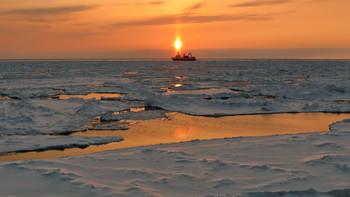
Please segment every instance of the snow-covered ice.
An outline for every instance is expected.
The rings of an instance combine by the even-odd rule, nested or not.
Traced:
[[[48,134],[79,130],[86,128],[94,117],[128,109],[132,107],[154,106],[169,111],[173,111],[196,115],[206,115],[213,116],[243,114],[295,112],[350,112],[350,98],[349,71],[350,62],[337,60],[309,61],[294,60],[288,61],[258,60],[256,61],[204,61],[179,63],[175,62],[161,61],[59,61],[0,62],[1,71],[0,76],[0,95],[11,99],[0,99],[0,134],[4,135],[21,134]],[[101,93],[97,99],[105,98],[101,100],[77,98],[72,95],[90,95]],[[67,100],[53,99],[58,97],[71,94],[73,97]],[[104,94],[110,93],[112,97],[100,96]],[[122,97],[114,97],[118,93]]]
[[[48,196],[52,195],[71,196],[231,196],[314,196],[349,196],[350,168],[349,144],[350,132],[324,132],[293,135],[285,135],[262,137],[247,137],[220,139],[204,141],[196,141],[123,149],[73,157],[69,157],[51,160],[43,160],[4,162],[0,164],[0,171],[2,182],[0,186],[2,195]],[[321,192],[327,192],[338,189],[338,195],[329,195]],[[287,195],[281,195],[276,191],[294,191]],[[254,192],[273,192],[268,195],[258,194]],[[32,188],[42,188],[37,190]]]
[[[36,135],[32,136],[0,136],[0,156],[11,153],[29,152],[34,151],[57,150],[63,150],[67,148],[85,148],[91,145],[100,145],[107,144],[113,142],[119,142],[124,139],[118,136],[98,137],[76,136],[64,136],[58,137],[43,135]]]
[[[346,131],[350,132],[350,119],[345,119],[345,120],[334,123],[329,126],[330,130],[333,131]]]
[[[109,125],[105,126],[100,126],[89,128],[91,130],[127,130],[128,128],[124,126],[118,126]]]
[[[164,117],[165,112],[179,112],[192,115],[212,116],[298,112],[350,112],[350,60],[235,60],[233,61],[207,61],[185,62],[155,61],[0,61],[0,133],[1,141],[8,142],[8,146],[1,145],[1,152],[7,153],[24,149],[36,150],[32,147],[56,147],[83,142],[87,144],[97,143],[98,139],[93,137],[59,136],[54,135],[84,131],[90,128],[107,128],[105,123],[123,120],[145,120]],[[246,196],[350,196],[349,185],[350,159],[348,155],[350,150],[349,119],[330,125],[331,132],[208,140],[124,149],[66,158],[47,160],[2,162],[0,166],[1,182],[0,187],[1,195],[18,196],[70,196],[74,190],[74,196],[212,196],[237,195]],[[89,99],[80,95],[90,95]]]

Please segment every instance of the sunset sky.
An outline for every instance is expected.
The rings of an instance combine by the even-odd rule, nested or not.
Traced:
[[[208,58],[213,57],[242,58],[350,58],[350,0],[197,0],[193,1],[177,0],[76,0],[1,0],[0,13],[0,59],[25,58],[141,58],[147,57],[158,58],[167,58],[175,54],[174,41],[179,38],[182,42],[182,52],[193,52],[198,57]]]

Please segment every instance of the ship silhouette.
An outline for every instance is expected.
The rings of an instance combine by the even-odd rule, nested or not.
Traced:
[[[172,57],[172,60],[175,61],[196,61],[196,57],[191,55],[193,54],[192,53],[188,53],[188,55],[184,54],[183,55],[182,57],[179,53],[179,51],[175,57]]]

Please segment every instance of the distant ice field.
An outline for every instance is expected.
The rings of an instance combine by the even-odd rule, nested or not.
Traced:
[[[156,61],[21,61],[0,61],[0,134],[6,135],[19,134],[48,133],[56,133],[83,128],[90,123],[90,118],[108,113],[127,109],[131,107],[150,106],[158,107],[165,110],[197,115],[219,116],[224,115],[291,112],[350,112],[350,61],[320,60],[307,61],[297,60],[286,61],[270,60],[257,60],[255,61],[208,61],[186,62]],[[57,98],[67,95],[87,95],[93,93],[105,93],[124,94],[123,97],[100,97],[101,100],[76,98],[62,100]]]
[[[97,126],[96,118],[105,121],[116,121],[124,119],[152,119],[161,117],[166,112],[179,112],[192,115],[213,116],[294,112],[350,112],[350,61],[342,60],[233,60],[228,61],[207,61],[185,62],[157,61],[0,61],[0,135],[3,139],[10,135],[12,139],[21,135],[48,135],[67,134],[85,130]],[[158,113],[137,113],[132,109],[146,108]]]
[[[98,145],[121,142],[124,138],[116,136],[78,136],[87,129],[94,133],[129,132],[128,122],[161,119],[174,112],[189,115],[213,117],[246,114],[258,114],[316,112],[350,113],[350,60],[223,60],[216,61],[177,62],[165,61],[0,61],[0,155],[19,152],[57,150],[76,147],[83,148],[92,145]],[[46,160],[16,161],[0,162],[0,195],[9,196],[170,196],[245,196],[249,197],[306,196],[349,196],[350,148],[349,144],[350,118],[329,125],[330,132],[325,132],[203,140],[106,151],[93,154]],[[193,128],[177,134],[187,134],[195,131]],[[179,119],[180,123],[187,121]]]

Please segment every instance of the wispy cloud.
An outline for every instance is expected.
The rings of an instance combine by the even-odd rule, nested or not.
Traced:
[[[168,15],[156,17],[151,18],[143,20],[133,21],[117,23],[114,24],[115,27],[136,26],[140,26],[161,25],[184,24],[200,23],[204,23],[221,22],[225,21],[248,20],[269,20],[271,16],[267,15],[244,14],[242,15],[195,15],[183,14],[179,14],[177,15]]]
[[[39,16],[45,16],[62,15],[69,14],[71,13],[85,11],[94,9],[99,6],[89,5],[83,5],[79,6],[70,6],[60,7],[42,8],[22,9],[8,10],[10,11],[1,12],[0,14],[3,15],[20,15]]]
[[[187,10],[190,11],[197,10],[202,8],[207,4],[204,2],[198,2],[200,3],[195,3],[194,5],[187,7],[186,11]]]
[[[115,3],[112,5],[121,6],[144,6],[149,5],[154,6],[158,6],[162,5],[166,3],[166,1],[152,1],[150,2],[135,2],[119,3]]]
[[[153,1],[148,3],[150,5],[162,5],[166,3],[165,1]]]
[[[185,8],[181,14],[165,15],[154,17],[149,18],[145,18],[140,20],[121,22],[113,24],[114,27],[140,26],[153,26],[162,25],[185,24],[208,23],[228,21],[247,20],[251,21],[264,20],[270,20],[272,15],[265,14],[265,15],[250,14],[230,15],[198,15],[194,13],[206,6],[206,1],[202,1],[193,4]]]
[[[288,3],[292,1],[293,0],[257,0],[255,1],[254,1],[243,3],[231,5],[230,7],[252,7],[257,6],[274,5]]]

